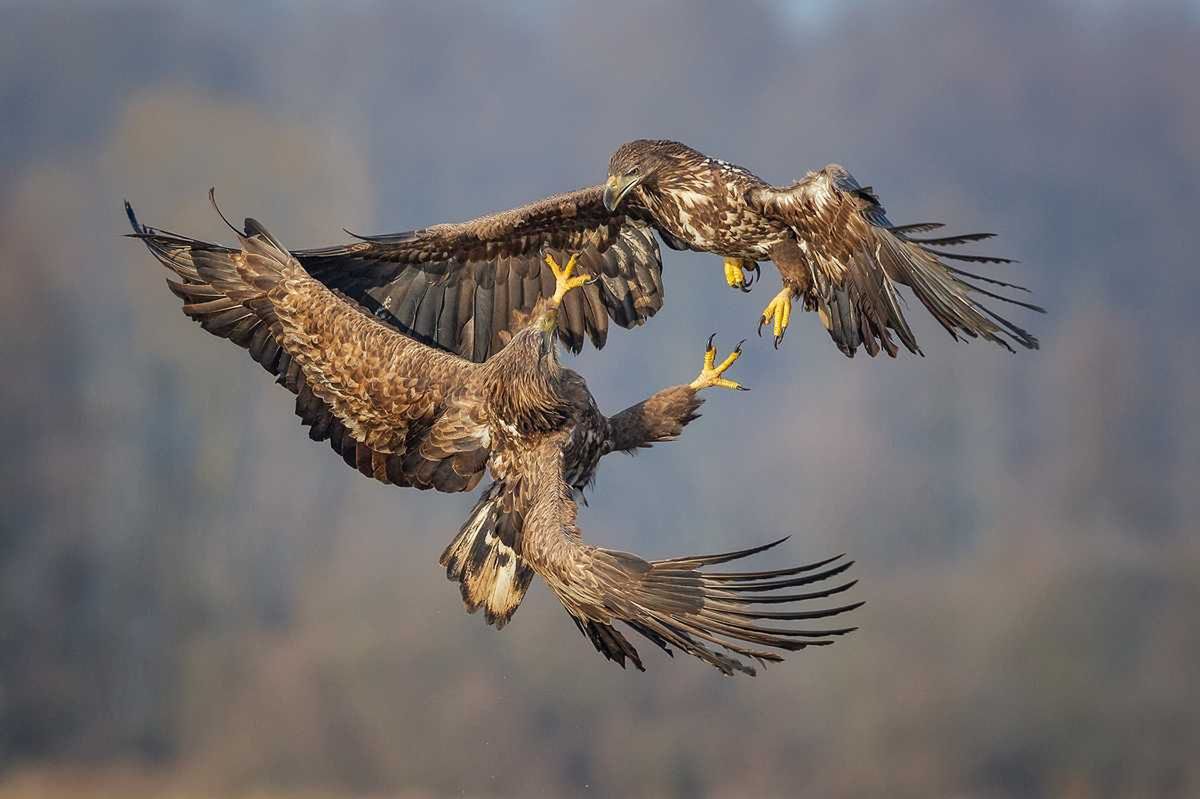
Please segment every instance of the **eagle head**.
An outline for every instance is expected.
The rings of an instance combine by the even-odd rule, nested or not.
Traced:
[[[631,192],[653,188],[664,175],[669,173],[669,167],[678,163],[680,158],[692,155],[703,157],[685,145],[674,141],[639,139],[621,145],[615,152],[610,160],[608,175],[603,196],[604,205],[610,212],[615,211]]]

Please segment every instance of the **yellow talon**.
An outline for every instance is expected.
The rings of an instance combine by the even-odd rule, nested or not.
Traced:
[[[725,278],[729,287],[746,292],[750,292],[753,279],[747,279],[746,273],[758,273],[758,264],[753,261],[726,257],[724,261]]]
[[[704,357],[704,365],[700,373],[689,385],[693,390],[699,390],[710,387],[716,387],[742,391],[748,391],[749,389],[732,380],[723,377],[723,373],[728,369],[740,358],[744,341],[739,343],[735,349],[722,361],[720,365],[715,365],[716,350],[713,344],[715,333],[709,338]]]
[[[572,278],[571,275],[577,263],[578,253],[573,253],[565,266],[561,267],[552,255],[548,253],[543,258],[550,268],[556,280],[556,288],[552,299],[555,304],[560,303],[564,296],[571,290],[591,282],[594,278],[588,275],[582,275]]]
[[[785,287],[771,300],[762,313],[759,324],[758,330],[760,337],[763,325],[772,321],[775,348],[779,347],[790,321],[790,315],[793,298],[793,289]]]

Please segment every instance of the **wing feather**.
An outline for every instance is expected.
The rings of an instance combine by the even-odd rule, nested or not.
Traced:
[[[913,353],[921,352],[902,312],[896,285],[906,285],[952,337],[981,337],[1012,351],[1013,343],[1032,350],[1038,348],[1038,339],[982,304],[978,297],[992,298],[1042,313],[1042,308],[982,289],[961,278],[970,277],[1025,292],[1026,288],[949,267],[942,259],[979,263],[1010,263],[1011,259],[949,252],[937,248],[989,239],[993,234],[979,233],[916,239],[910,235],[942,228],[940,222],[892,226],[872,188],[861,186],[847,170],[832,164],[785,188],[766,187],[750,190],[745,198],[753,208],[790,226],[807,258],[810,285],[804,287],[807,305],[816,307],[836,344],[849,357],[862,345],[873,356],[882,349],[894,357],[898,351],[892,333]]]
[[[633,205],[615,214],[603,208],[603,185],[550,197],[518,208],[460,223],[442,224],[398,234],[355,237],[360,240],[346,245],[295,251],[294,255],[312,276],[372,310],[383,319],[421,341],[480,362],[500,347],[502,332],[513,333],[513,310],[528,311],[538,298],[553,294],[553,280],[540,279],[542,251],[580,252],[578,273],[605,276],[589,293],[590,311],[575,317],[569,312],[560,318],[561,339],[570,350],[578,352],[588,337],[598,349],[605,343],[608,318],[625,328],[642,324],[662,306],[661,257],[648,212]],[[417,279],[426,275],[442,280],[445,298],[470,296],[455,306],[454,324],[442,325],[415,311],[433,281]],[[482,288],[489,302],[485,309],[476,293]],[[471,273],[470,280],[453,280],[462,273]]]
[[[614,625],[622,623],[668,653],[678,648],[730,675],[736,672],[755,675],[755,666],[784,659],[781,653],[830,644],[837,637],[853,631],[852,627],[764,626],[755,621],[795,622],[828,619],[856,609],[860,602],[800,610],[764,610],[757,606],[824,599],[850,589],[855,582],[843,582],[811,593],[762,593],[834,577],[849,568],[849,562],[839,563],[842,557],[782,570],[731,573],[709,572],[705,568],[752,555],[781,544],[782,540],[736,552],[648,561],[635,555],[583,544],[576,522],[576,505],[562,472],[562,455],[555,442],[542,445],[527,480],[534,493],[526,519],[521,551],[528,564],[545,579],[579,629],[602,655],[624,667],[627,661],[642,670],[644,666],[636,649]],[[776,581],[778,575],[805,575]]]
[[[479,482],[488,458],[480,423],[475,420],[476,409],[459,387],[471,377],[475,364],[410,340],[314,280],[252,220],[247,221],[248,236],[241,236],[241,249],[231,249],[142,226],[127,203],[127,211],[136,236],[176,278],[167,284],[184,303],[182,311],[211,333],[237,343],[296,396],[295,410],[313,440],[327,440],[348,465],[383,482],[449,491],[469,490]]]

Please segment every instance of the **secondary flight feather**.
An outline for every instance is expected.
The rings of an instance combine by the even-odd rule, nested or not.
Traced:
[[[561,267],[552,255],[544,259],[552,280],[523,319],[509,315],[511,332],[490,359],[480,363],[417,341],[343,293],[324,286],[258,222],[247,218],[236,248],[205,242],[143,226],[126,204],[134,234],[170,273],[167,287],[183,301],[183,312],[211,333],[239,345],[296,397],[295,410],[313,440],[326,441],[351,467],[383,483],[449,492],[472,491],[489,470],[493,479],[441,559],[471,612],[483,607],[488,622],[502,627],[517,609],[534,575],[542,576],[579,629],[607,659],[643,668],[639,653],[617,625],[622,625],[667,651],[684,651],[727,673],[755,673],[754,665],[782,660],[781,653],[828,644],[853,628],[808,624],[848,612],[862,603],[795,608],[846,591],[855,583],[837,580],[852,564],[840,557],[802,566],[758,572],[721,572],[710,568],[767,550],[780,542],[736,552],[653,561],[585,543],[576,518],[578,496],[592,481],[602,456],[674,439],[698,414],[700,391],[711,387],[742,388],[724,374],[740,355],[740,346],[719,364],[710,338],[700,374],[690,383],[668,388],[613,416],[601,414],[582,376],[559,365],[555,338],[562,331],[569,297],[581,295],[604,278],[575,272],[587,260],[603,272],[604,257],[594,251]]]

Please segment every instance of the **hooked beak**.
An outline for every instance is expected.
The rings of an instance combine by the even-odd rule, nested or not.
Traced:
[[[606,184],[603,196],[603,202],[606,209],[610,212],[615,211],[627,194],[643,180],[643,176],[638,175],[628,176],[610,176]]]

